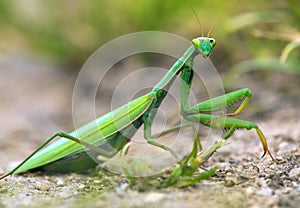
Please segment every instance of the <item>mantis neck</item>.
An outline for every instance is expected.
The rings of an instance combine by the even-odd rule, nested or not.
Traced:
[[[170,69],[168,72],[157,85],[154,86],[153,90],[160,90],[162,89],[168,91],[168,89],[172,84],[174,81],[176,77],[181,71],[182,70],[184,65],[190,61],[192,61],[198,53],[196,51],[194,47],[195,46],[190,46],[185,52],[182,57],[179,58]]]

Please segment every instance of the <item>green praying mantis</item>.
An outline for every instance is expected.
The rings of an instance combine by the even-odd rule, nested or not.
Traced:
[[[246,88],[235,91],[197,104],[192,106],[189,103],[189,96],[193,79],[193,66],[194,58],[199,54],[204,57],[208,57],[216,44],[216,39],[202,36],[191,40],[191,45],[184,53],[174,64],[167,73],[153,88],[150,92],[102,116],[70,133],[59,132],[55,134],[48,139],[28,157],[16,167],[0,178],[0,180],[10,175],[24,172],[30,170],[39,170],[57,172],[70,172],[87,169],[96,166],[97,162],[90,158],[90,154],[96,155],[100,155],[106,158],[114,157],[130,140],[139,128],[143,125],[144,131],[144,137],[148,143],[163,149],[171,153],[174,157],[178,158],[176,153],[169,147],[157,141],[151,131],[152,122],[156,114],[156,110],[160,105],[166,96],[176,77],[180,77],[180,100],[181,116],[186,120],[190,122],[200,123],[211,128],[219,128],[228,130],[222,142],[231,136],[236,129],[244,129],[248,130],[255,129],[262,143],[264,151],[262,158],[267,152],[274,162],[274,159],[269,150],[265,136],[256,124],[248,121],[232,118],[244,110],[248,103],[252,94],[250,90]],[[219,116],[213,115],[213,112],[219,111],[235,103],[241,99],[243,100],[235,112],[226,114]],[[195,149],[199,142],[196,137],[193,151],[182,161],[186,167],[188,162],[190,167],[192,159],[197,158],[198,150]],[[223,144],[218,142],[214,147],[200,155],[203,160],[207,158]],[[199,165],[199,161],[192,165],[194,174]],[[173,174],[180,175],[184,168],[174,170]],[[172,130],[189,126],[190,125],[174,127]],[[55,138],[59,138],[56,142],[51,143]],[[169,129],[162,134],[170,132]]]

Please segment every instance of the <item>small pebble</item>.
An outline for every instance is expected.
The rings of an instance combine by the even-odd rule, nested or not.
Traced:
[[[228,170],[230,169],[230,163],[228,162],[218,162],[217,161],[216,166],[223,169]]]
[[[272,189],[268,187],[264,187],[256,193],[259,195],[268,196],[270,196],[272,195]]]
[[[38,190],[43,191],[48,191],[50,188],[49,184],[40,182],[36,182],[35,184],[35,188]]]
[[[22,183],[18,182],[16,185],[17,187],[21,187],[24,186]]]
[[[246,189],[246,193],[250,195],[254,193],[255,191],[253,187],[247,187]]]
[[[83,184],[79,184],[78,188],[81,189],[82,189],[86,186]]]
[[[64,186],[65,182],[62,178],[58,177],[57,179],[56,177],[56,185],[59,186]]]
[[[289,173],[289,175],[291,178],[299,180],[300,176],[300,168],[296,168],[292,169]]]
[[[0,188],[0,194],[4,194],[7,193],[8,190],[7,187],[3,186],[1,187]]]
[[[292,189],[289,187],[287,187],[283,189],[282,192],[284,194],[289,194],[290,193]]]
[[[293,187],[298,188],[299,184],[297,182],[293,181],[292,183]]]
[[[116,188],[116,193],[120,196],[124,196],[125,194],[125,192],[129,185],[128,183],[124,183],[122,184]]]
[[[226,180],[224,184],[225,187],[233,187],[235,184],[236,183],[232,180]]]
[[[102,181],[100,180],[93,180],[93,183],[96,184],[102,184]]]
[[[284,161],[284,160],[283,156],[279,155],[280,156],[276,156],[275,160],[276,158],[276,161]]]

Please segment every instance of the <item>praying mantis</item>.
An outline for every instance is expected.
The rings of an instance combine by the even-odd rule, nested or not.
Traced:
[[[89,154],[100,155],[106,158],[112,157],[122,150],[141,126],[144,128],[144,137],[148,143],[163,149],[171,153],[174,157],[178,159],[177,154],[169,147],[156,141],[154,135],[152,135],[151,128],[157,110],[167,94],[176,77],[180,77],[180,100],[181,116],[186,120],[190,122],[200,123],[211,128],[216,128],[227,129],[228,131],[224,138],[226,140],[233,134],[236,129],[244,129],[248,130],[255,129],[264,149],[263,157],[267,153],[274,162],[274,159],[268,147],[266,139],[260,128],[254,123],[247,121],[234,118],[244,110],[249,102],[252,92],[247,88],[234,91],[224,95],[210,99],[192,106],[189,103],[189,96],[193,79],[193,66],[194,58],[198,55],[205,57],[209,56],[216,44],[216,39],[202,36],[191,40],[191,45],[184,53],[174,64],[166,74],[153,88],[150,92],[102,116],[70,133],[59,132],[49,138],[20,164],[6,174],[0,177],[0,180],[10,175],[37,169],[45,171],[62,172],[70,172],[87,169],[96,166],[97,162],[90,158]],[[243,101],[235,112],[226,114],[219,116],[213,115],[213,112],[219,111],[235,103],[242,99]],[[214,151],[220,147],[221,144],[205,152],[202,155],[204,159],[208,158]],[[187,159],[196,157],[197,151],[194,149]],[[187,127],[185,126],[180,126],[173,128],[175,129]],[[51,143],[55,138],[59,138],[56,142]],[[196,138],[194,148],[197,146]],[[163,134],[170,132],[166,131]]]

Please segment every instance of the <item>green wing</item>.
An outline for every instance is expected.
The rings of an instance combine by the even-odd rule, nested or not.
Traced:
[[[151,92],[136,99],[108,113],[89,123],[70,133],[72,136],[91,144],[97,143],[102,140],[104,144],[106,139],[106,138],[118,132],[126,127],[139,118],[149,107],[153,101],[155,97],[155,93]],[[83,151],[83,146],[70,140],[63,138],[59,138],[57,141],[49,145],[43,149],[31,158],[18,169],[15,173],[25,172],[24,171],[42,166],[78,152]]]

